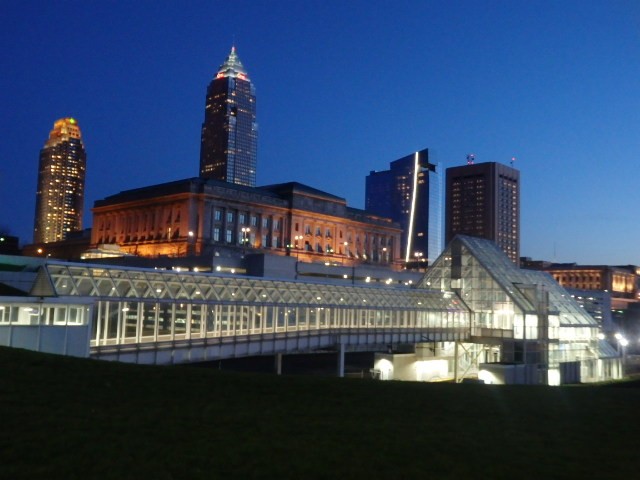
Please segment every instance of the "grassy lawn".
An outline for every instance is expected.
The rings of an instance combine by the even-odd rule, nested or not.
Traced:
[[[315,377],[236,373],[193,367],[147,367],[52,356],[0,347],[0,478],[14,479],[93,478],[211,479],[222,478],[439,478],[537,478],[638,478],[636,439],[638,435],[640,388],[620,388],[616,385],[588,387],[545,387],[427,384]]]

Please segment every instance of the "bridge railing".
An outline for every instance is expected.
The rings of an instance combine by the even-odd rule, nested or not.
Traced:
[[[414,344],[422,342],[451,341],[468,341],[470,337],[469,328],[448,328],[444,329],[412,328],[397,329],[391,328],[328,328],[330,329],[303,330],[230,336],[210,336],[202,338],[188,338],[177,340],[166,340],[94,346],[91,347],[91,356],[95,358],[135,363],[154,364],[166,364],[200,362],[246,356],[269,355],[280,353],[298,353],[340,348],[346,351],[385,351],[399,344]]]

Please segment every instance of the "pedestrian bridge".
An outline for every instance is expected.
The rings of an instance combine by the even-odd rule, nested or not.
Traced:
[[[386,350],[397,345],[444,341],[468,341],[471,335],[470,312],[458,296],[450,292],[402,287],[359,286],[291,281],[223,275],[75,264],[49,260],[34,269],[30,297],[4,298],[0,318],[5,344],[31,343],[35,348],[110,360],[148,364],[171,364],[206,361],[256,355],[271,355],[332,350],[340,352]]]
[[[90,351],[91,357],[103,359],[146,364],[167,364],[201,362],[251,356],[287,354],[334,351],[341,355],[346,352],[363,351],[387,351],[400,345],[413,345],[426,342],[469,341],[469,329],[453,328],[439,330],[423,328],[369,328],[346,327],[338,328],[295,330],[276,332],[239,335],[193,337],[174,340],[155,341],[151,339],[96,346],[93,341]]]
[[[405,285],[390,277],[389,282],[366,285],[351,283],[349,277],[342,283],[300,281],[173,270],[159,270],[107,265],[96,265],[20,257],[0,258],[0,285],[5,293],[0,298],[0,344],[65,354],[148,364],[178,364],[256,355],[269,355],[334,350],[343,358],[345,351],[385,351],[402,344],[416,345],[416,362],[438,355],[443,366],[448,357],[456,363],[461,356],[490,363],[537,369],[542,383],[559,382],[573,370],[573,377],[583,382],[618,378],[621,370],[618,355],[605,340],[599,340],[599,324],[546,273],[519,270],[493,242],[459,235],[451,242],[416,285]],[[398,372],[406,363],[406,357],[384,359]],[[432,376],[436,365],[421,365],[420,379]],[[497,379],[508,376],[496,367],[491,374]]]

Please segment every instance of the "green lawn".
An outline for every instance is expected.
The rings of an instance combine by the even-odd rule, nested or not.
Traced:
[[[429,384],[315,377],[235,373],[191,367],[148,367],[51,356],[0,347],[0,479],[100,478],[203,479],[228,478],[404,478],[494,478],[638,478],[636,445],[640,388],[592,387],[544,387]]]

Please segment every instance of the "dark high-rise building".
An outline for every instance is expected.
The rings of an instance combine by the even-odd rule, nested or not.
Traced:
[[[256,103],[255,90],[233,46],[231,52],[209,85],[207,91],[205,115],[201,136],[200,169],[200,178],[212,178],[228,182],[252,187],[256,185],[257,142]]]
[[[446,203],[445,226],[445,242],[449,243],[458,233],[493,240],[510,258],[514,263],[518,264],[520,248],[520,172],[512,167],[492,162],[447,168],[446,173]]]
[[[429,149],[424,149],[389,163],[391,169],[383,171],[371,171],[366,178],[366,210],[371,213],[389,218],[400,224],[403,230],[401,245],[401,254],[404,261],[430,262],[436,259],[442,250],[441,206],[441,178],[438,165],[429,162]]]
[[[64,240],[70,232],[82,230],[82,224],[86,163],[86,155],[81,132],[76,120],[72,118],[64,118],[55,122],[49,137],[40,153],[34,228],[34,243],[46,243]]]

